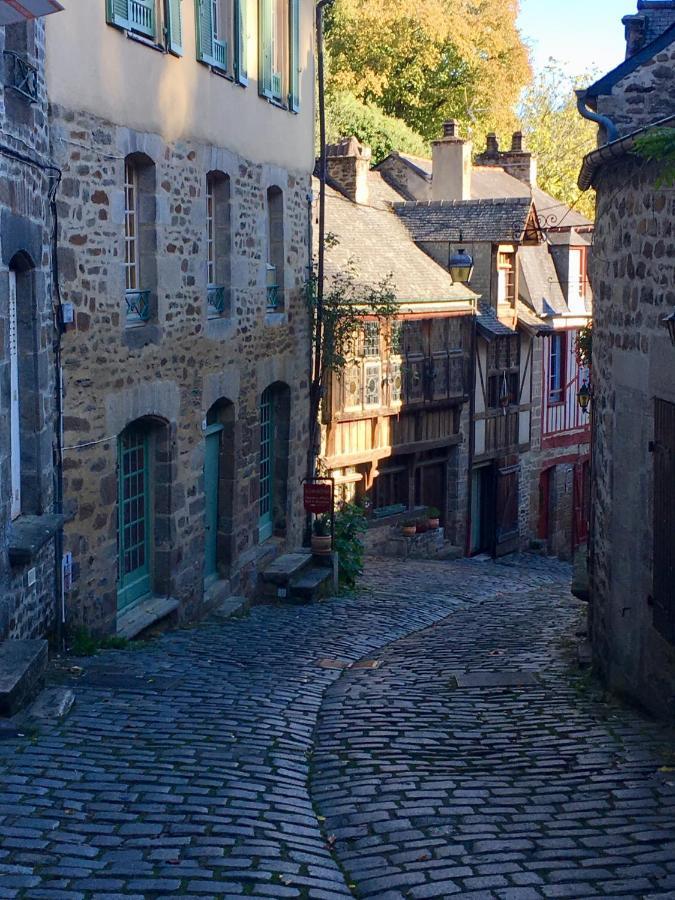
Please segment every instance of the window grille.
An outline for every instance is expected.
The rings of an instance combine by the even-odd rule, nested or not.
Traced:
[[[363,331],[363,357],[378,357],[380,354],[380,332],[379,323],[375,322],[369,322],[365,324]]]

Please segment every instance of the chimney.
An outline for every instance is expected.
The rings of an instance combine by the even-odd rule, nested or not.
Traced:
[[[646,31],[646,20],[644,15],[627,15],[623,17],[622,22],[625,28],[626,50],[626,59],[632,56],[640,50],[644,44]]]
[[[626,58],[631,57],[646,45],[656,39],[675,22],[675,0],[638,0],[638,10],[637,14],[625,16],[622,20],[625,28],[626,42]]]
[[[512,136],[511,149],[506,151],[500,151],[496,136],[492,133],[487,135],[486,150],[475,159],[478,166],[497,166],[503,168],[508,174],[522,182],[530,188],[537,187],[537,161],[526,148],[524,136],[521,131],[516,131]]]
[[[442,200],[471,200],[472,143],[459,137],[459,126],[457,120],[451,120],[444,123],[442,137],[432,142],[432,176],[431,199],[435,201]]]
[[[360,144],[356,137],[342,139],[339,143],[326,146],[328,176],[341,190],[349,199],[358,204],[367,204],[369,199],[368,176],[372,153],[370,148]]]

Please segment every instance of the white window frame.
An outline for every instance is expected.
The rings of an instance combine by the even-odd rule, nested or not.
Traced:
[[[215,272],[216,260],[215,249],[215,202],[213,176],[208,175],[206,181],[206,214],[207,236],[207,282],[209,287],[216,285]]]
[[[140,261],[138,231],[139,218],[138,211],[138,171],[132,161],[125,160],[124,183],[125,213],[124,221],[125,243],[125,291],[139,291]]]
[[[363,404],[365,408],[376,408],[381,406],[382,398],[382,384],[381,363],[378,361],[364,363],[363,370]],[[373,400],[368,392],[368,380],[375,377],[377,399]]]

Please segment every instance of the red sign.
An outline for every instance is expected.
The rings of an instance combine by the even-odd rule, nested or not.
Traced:
[[[304,503],[304,507],[307,512],[318,514],[330,512],[332,507],[332,485],[329,483],[305,483],[303,499]]]

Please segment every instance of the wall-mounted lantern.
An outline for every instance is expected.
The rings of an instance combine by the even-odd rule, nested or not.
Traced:
[[[584,382],[577,393],[577,401],[582,413],[587,414],[589,410],[589,406],[592,398],[592,392],[587,382]]]
[[[464,248],[460,248],[449,255],[448,268],[452,278],[453,282],[462,283],[466,284],[471,280],[474,267],[474,259]],[[460,231],[459,238],[459,243],[463,243],[463,237]]]

